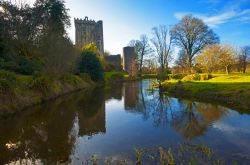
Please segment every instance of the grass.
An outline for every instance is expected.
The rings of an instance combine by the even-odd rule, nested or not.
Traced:
[[[0,70],[0,117],[4,117],[14,113],[17,111],[29,106],[40,103],[43,101],[58,97],[58,96],[77,90],[91,86],[92,82],[88,82],[79,76],[75,75],[71,75],[71,74],[63,76],[60,78],[51,77],[45,74],[32,76],[20,75],[10,72]]]
[[[120,71],[112,71],[110,72],[104,72],[104,79],[106,82],[111,81],[121,81],[129,77],[127,73]]]
[[[161,147],[145,148],[141,148],[135,147],[134,156],[130,157],[124,156],[124,155],[104,157],[93,155],[88,159],[87,158],[86,164],[90,163],[95,164],[134,164],[138,165],[145,164],[160,164],[164,165],[187,164],[208,164],[221,165],[225,164],[223,159],[216,155],[212,149],[206,145],[202,144],[180,143],[176,146],[168,147],[159,146]],[[237,161],[233,159],[229,161],[237,163]]]
[[[250,74],[245,74],[233,73],[228,75],[222,74],[212,74],[212,79],[201,81],[188,81],[178,80],[164,81],[162,84],[163,90],[178,96],[191,97],[199,99],[206,101],[215,101],[236,109],[243,110],[250,110]]]

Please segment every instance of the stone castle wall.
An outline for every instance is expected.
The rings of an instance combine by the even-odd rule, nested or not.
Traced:
[[[102,55],[103,54],[104,54],[103,27],[103,22],[101,21],[97,21],[97,22],[93,20],[89,20],[88,17],[85,17],[85,19],[74,19],[75,27],[75,43],[78,48],[81,48],[86,45],[90,43],[94,43],[97,47]]]
[[[121,63],[121,55],[119,54],[115,55],[104,56],[105,61],[109,64],[113,66],[115,70],[122,70]]]
[[[123,50],[123,70],[129,73],[132,71],[132,68],[135,61],[136,56],[134,47],[124,47]]]

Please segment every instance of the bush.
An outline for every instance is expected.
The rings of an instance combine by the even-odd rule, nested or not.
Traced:
[[[90,82],[91,80],[91,76],[90,78],[89,74],[85,73],[81,73],[80,75],[79,73],[80,78],[87,82]]]
[[[113,82],[117,81],[121,81],[125,78],[123,77],[127,74],[124,72],[113,71],[111,72],[105,72],[104,77],[106,82],[107,81],[113,81]]]
[[[41,70],[41,64],[33,60],[31,60],[27,58],[21,57],[19,61],[18,60],[18,65],[16,71],[18,73],[27,75],[31,75]]]
[[[0,72],[0,93],[5,93],[3,94],[9,93],[13,93],[16,86],[16,83],[17,79],[15,74],[11,72],[2,70]]]
[[[75,86],[80,85],[83,81],[79,76],[73,75],[67,75],[63,77],[63,81],[70,85]]]
[[[51,86],[52,82],[50,78],[48,76],[39,74],[40,75],[37,75],[33,76],[33,80],[31,81],[30,88],[36,90],[43,92],[45,92],[49,91]]]
[[[164,80],[168,80],[169,79],[169,75],[165,73],[160,73],[162,74],[157,74],[157,79],[163,81]]]
[[[201,81],[208,80],[212,78],[213,78],[211,74],[200,74],[200,79]]]
[[[199,81],[200,79],[200,75],[198,74],[193,74],[185,76],[182,80],[185,81]]]
[[[179,80],[183,78],[184,76],[184,74],[173,74],[169,75],[170,77],[170,79],[174,79]]]
[[[78,71],[81,75],[81,73],[86,73],[90,76],[92,80],[96,81],[103,80],[104,74],[103,68],[96,52],[91,49],[84,49],[79,60],[78,67]]]
[[[194,74],[185,76],[182,80],[187,81],[203,81],[208,80],[212,78],[213,78],[211,74],[199,74],[198,73]]]

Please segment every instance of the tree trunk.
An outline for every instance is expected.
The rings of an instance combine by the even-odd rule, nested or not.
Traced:
[[[244,64],[243,69],[243,73],[246,73],[246,64]]]
[[[226,74],[228,75],[229,74],[228,70],[228,66],[224,67],[226,68]]]
[[[192,59],[193,58],[189,57],[189,62],[188,60],[189,64],[189,71],[188,69],[190,75],[192,72]]]

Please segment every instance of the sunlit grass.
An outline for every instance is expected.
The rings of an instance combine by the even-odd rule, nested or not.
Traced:
[[[223,103],[228,104],[233,107],[241,109],[249,109],[250,104],[250,75],[248,74],[237,73],[233,73],[228,75],[224,74],[212,74],[212,78],[208,80],[198,81],[192,80],[188,81],[180,80],[173,80],[165,81],[161,84],[167,92],[174,93],[178,93],[178,95],[183,95],[191,97],[201,98],[209,101],[209,99]]]

